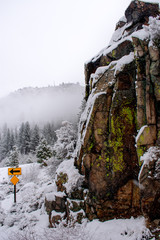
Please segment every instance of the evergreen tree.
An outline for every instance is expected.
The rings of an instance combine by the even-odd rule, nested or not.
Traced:
[[[54,125],[53,123],[51,124],[52,123],[48,123],[46,124],[45,124],[42,132],[44,136],[47,141],[48,144],[53,145],[55,141],[56,137]]]
[[[13,150],[10,151],[7,163],[6,165],[12,167],[18,167],[19,165],[19,155],[18,148],[15,146],[13,146]]]
[[[19,128],[18,142],[18,146],[21,153],[22,154],[28,154],[30,151],[30,145],[31,139],[30,141],[31,135],[30,125],[29,122],[25,122],[27,123],[22,123],[20,129]]]
[[[37,125],[36,124],[33,130],[32,129],[31,137],[30,148],[33,153],[35,152],[36,148],[39,144],[40,138],[40,133],[39,129]]]
[[[31,136],[31,133],[30,126],[29,122],[26,122],[24,126],[24,153],[27,154],[30,152],[30,146],[31,138],[30,140]]]
[[[15,145],[19,146],[18,145],[18,133],[17,128],[14,129],[14,133]]]
[[[19,130],[18,139],[18,147],[20,151],[21,154],[24,154],[25,152],[25,145],[24,134],[24,130],[25,126],[24,128],[24,123],[22,123]]]
[[[72,123],[71,123],[67,121],[63,121],[65,122],[62,122],[62,127],[58,130],[54,131],[56,132],[57,140],[54,146],[54,150],[55,154],[58,159],[71,158],[75,147],[76,139],[76,134],[74,129]]]
[[[36,161],[39,163],[44,163],[45,160],[47,160],[52,157],[52,152],[51,148],[47,143],[46,139],[45,138],[41,138],[40,141],[40,142],[36,149],[36,156],[38,160]]]
[[[13,150],[13,146],[15,146],[16,142],[15,143],[15,138],[13,130],[11,130],[10,137],[10,150]]]
[[[7,127],[7,125],[5,125],[3,129],[1,141],[0,146],[0,158],[1,160],[5,158],[11,149],[10,141],[11,139],[10,131]]]
[[[7,129],[6,142],[6,149],[8,153],[11,149],[11,136],[10,129]]]

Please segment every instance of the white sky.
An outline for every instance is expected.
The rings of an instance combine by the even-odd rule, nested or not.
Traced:
[[[131,2],[130,0],[42,0],[0,0],[0,80],[1,84],[0,91],[0,97],[20,88],[31,86],[36,87],[46,86],[66,82],[79,82],[84,85],[84,63],[98,53],[102,48],[106,47],[114,31],[116,23],[124,14],[125,10]]]

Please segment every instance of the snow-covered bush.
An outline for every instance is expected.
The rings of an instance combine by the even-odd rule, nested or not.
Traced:
[[[22,232],[20,232],[12,231],[10,235],[9,236],[5,236],[5,234],[2,239],[3,240],[38,240],[38,236],[33,232],[30,230],[28,229]]]

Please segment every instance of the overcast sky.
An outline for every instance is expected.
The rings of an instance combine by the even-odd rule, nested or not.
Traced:
[[[107,46],[115,28],[116,23],[124,14],[125,10],[131,1],[129,0],[53,0],[0,0],[0,79],[1,83],[0,90],[0,97],[4,96],[10,92],[28,86],[38,87],[52,85],[57,85],[63,82],[79,82],[84,85],[84,63],[95,55],[103,48]]]

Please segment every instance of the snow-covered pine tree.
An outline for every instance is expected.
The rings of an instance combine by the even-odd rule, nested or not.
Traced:
[[[24,154],[25,150],[25,146],[24,135],[24,130],[25,126],[24,128],[24,123],[22,123],[19,130],[18,139],[18,147],[20,151],[21,154]]]
[[[52,123],[48,123],[46,124],[45,124],[42,132],[44,136],[47,141],[48,144],[53,145],[55,141],[56,137],[54,124]]]
[[[15,138],[13,130],[11,130],[10,135],[10,149],[12,150],[15,145],[16,141],[15,143]]]
[[[40,134],[39,127],[36,125],[35,125],[31,133],[31,137],[30,148],[33,153],[35,153],[36,148],[39,144],[40,138]]]
[[[11,137],[10,131],[7,127],[7,125],[5,125],[3,129],[2,134],[0,145],[0,158],[1,160],[5,158],[11,149],[10,143]]]
[[[30,125],[28,121],[27,121],[24,126],[24,153],[27,154],[30,152],[30,144],[31,140],[30,137],[31,139],[31,134]]]
[[[22,123],[20,129],[19,128],[18,142],[18,146],[21,153],[22,154],[28,154],[30,151],[30,145],[31,139],[30,141],[31,135],[30,125],[29,122],[25,122],[27,123]]]
[[[19,146],[18,145],[18,133],[17,126],[14,130],[14,133],[15,145]]]
[[[62,159],[67,158],[67,159],[71,158],[74,151],[75,146],[76,142],[76,133],[73,127],[72,123],[71,123],[67,121],[63,121],[62,123],[62,127],[59,129],[54,132],[56,132],[57,140],[54,146],[54,150],[55,154],[58,159]]]
[[[46,139],[42,137],[40,140],[39,144],[36,149],[36,156],[38,160],[36,161],[39,163],[45,163],[45,160],[47,160],[52,157],[53,153],[52,155],[52,151],[50,145],[48,145]]]
[[[19,152],[17,147],[15,146],[13,146],[13,150],[10,151],[9,154],[8,160],[6,164],[7,166],[14,167],[18,167],[19,165]]]

